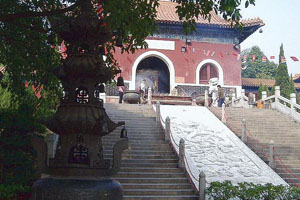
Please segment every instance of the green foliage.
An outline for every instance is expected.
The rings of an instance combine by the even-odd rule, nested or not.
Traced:
[[[8,1],[0,1],[0,59],[2,63],[6,67],[11,79],[13,90],[18,90],[20,85],[26,80],[40,86],[53,84],[52,72],[60,64],[60,56],[56,48],[51,48],[51,46],[56,47],[61,44],[62,39],[58,33],[65,28],[66,22],[74,17],[84,1],[80,0],[64,0],[28,1],[10,0]],[[157,11],[159,4],[158,0],[139,1],[125,0],[101,0],[103,8],[103,15],[106,26],[105,28],[111,37],[104,45],[107,49],[106,53],[108,66],[112,70],[119,67],[117,62],[113,57],[116,41],[120,38],[123,43],[122,52],[130,52],[134,53],[139,47],[148,47],[144,40],[148,36],[153,34],[157,27],[156,21]],[[241,2],[232,0],[228,1],[206,1],[198,0],[192,1],[172,0],[178,3],[177,12],[179,16],[183,21],[183,26],[185,33],[195,30],[195,18],[201,17],[210,19],[211,15],[210,12],[215,11],[224,18],[230,21],[235,25],[240,25],[239,20],[241,19],[240,8]],[[96,18],[96,8],[97,0],[88,0],[92,2],[95,8],[90,15]],[[255,0],[245,0],[245,7],[255,4]]]
[[[266,85],[262,85],[262,83],[260,83],[260,86],[258,90],[258,99],[262,99],[262,92],[265,91],[267,92],[267,96],[269,96],[271,93],[269,89]]]
[[[265,184],[265,185],[249,183],[244,182],[237,185],[233,185],[229,180],[224,182],[211,182],[209,188],[207,188],[206,193],[209,199],[216,200],[225,200],[229,199],[242,200],[264,200],[268,199],[277,200],[294,200],[300,198],[300,188],[280,185]]]
[[[291,93],[295,93],[296,95],[296,101],[299,105],[299,95],[296,90],[295,87],[294,81],[292,77],[292,75],[291,73],[290,80],[290,87],[291,85],[290,91]]]
[[[8,73],[7,72],[1,81],[0,90],[0,140],[0,181],[1,185],[5,186],[3,195],[11,195],[18,191],[22,192],[22,187],[27,188],[36,179],[35,174],[35,169],[36,153],[31,146],[31,139],[32,135],[45,132],[45,128],[41,123],[46,121],[56,109],[55,101],[57,103],[59,96],[54,97],[50,96],[55,92],[46,87],[42,91],[43,96],[39,99],[37,98],[34,90],[31,84],[29,82],[27,89],[24,84],[20,85],[17,93],[15,93],[9,88],[10,82]]]
[[[250,49],[243,50],[241,54],[242,59],[245,55],[247,55],[247,59],[245,63],[243,65],[248,67],[244,70],[242,70],[242,77],[247,78],[251,78],[268,79],[272,79],[274,78],[276,74],[277,66],[274,62],[270,62],[268,59],[265,63],[262,62],[262,58],[264,54],[260,49],[258,46],[255,46]],[[256,55],[256,60],[254,63],[252,60],[252,55]]]
[[[281,43],[280,50],[279,59],[279,63],[280,63],[277,70],[275,78],[275,86],[280,86],[280,92],[281,96],[283,96],[289,99],[290,97],[291,89],[291,85],[286,63],[282,63],[281,61],[281,57],[285,56],[284,55],[283,45]]]
[[[19,197],[23,194],[29,193],[31,189],[31,187],[22,185],[0,185],[0,200],[5,200],[22,199],[17,197]]]

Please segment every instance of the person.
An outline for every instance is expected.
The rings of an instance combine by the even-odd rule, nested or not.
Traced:
[[[144,78],[143,81],[141,83],[140,88],[141,102],[144,103],[145,102],[146,90],[146,81]]]
[[[125,86],[119,86],[119,103],[121,104],[123,99],[123,95],[125,90]]]
[[[224,97],[224,92],[223,87],[222,89],[220,85],[217,86],[218,92],[218,107],[222,107],[222,104],[224,103],[225,95]]]
[[[176,85],[173,90],[171,92],[171,96],[178,96],[178,87]]]
[[[142,92],[145,94],[146,90],[146,81],[144,78],[142,82],[141,81],[141,86],[140,87]]]

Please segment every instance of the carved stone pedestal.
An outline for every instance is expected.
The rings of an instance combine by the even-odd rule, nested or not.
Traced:
[[[35,182],[32,188],[32,200],[122,200],[122,189],[120,184],[118,181],[111,179],[90,180],[78,179],[74,179],[68,178],[70,179],[50,178],[43,178]]]

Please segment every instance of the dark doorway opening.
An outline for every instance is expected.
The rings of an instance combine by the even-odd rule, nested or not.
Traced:
[[[205,65],[201,67],[200,74],[200,81],[199,79],[200,84],[208,84],[209,80],[212,78],[219,78],[219,75],[217,67],[214,64],[209,63],[205,64]]]
[[[170,91],[170,73],[168,68],[166,64],[160,59],[156,57],[149,57],[144,59],[138,64],[138,66],[136,72],[136,80],[135,84],[136,88],[140,87],[143,80],[146,80],[146,85],[148,88],[151,87],[154,93],[169,93]]]

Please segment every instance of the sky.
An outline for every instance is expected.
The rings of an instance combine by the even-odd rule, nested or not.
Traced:
[[[289,74],[293,74],[300,73],[300,4],[300,0],[256,0],[255,6],[252,5],[247,8],[242,7],[242,12],[243,19],[255,18],[258,17],[262,19],[266,25],[262,27],[263,32],[260,34],[258,30],[241,43],[241,50],[257,46],[261,49],[268,58],[271,56],[275,56],[275,60],[271,60],[278,64],[278,58],[280,49],[280,45],[283,44],[284,51],[287,63]],[[293,61],[289,56],[294,56],[298,58],[298,62]]]

